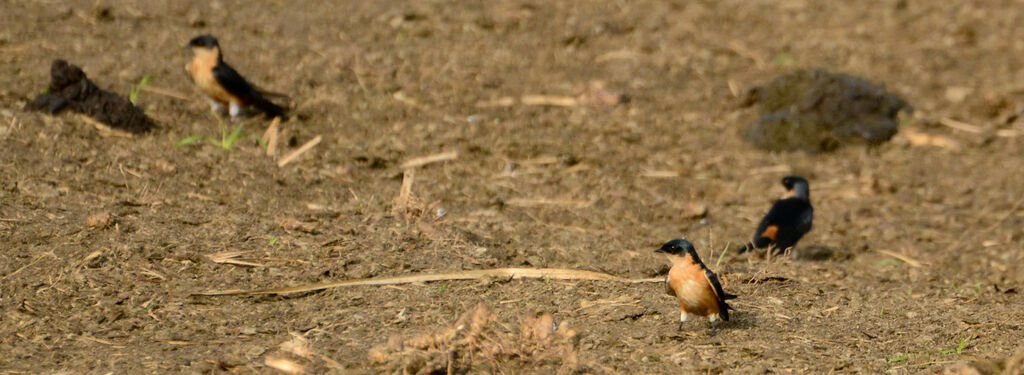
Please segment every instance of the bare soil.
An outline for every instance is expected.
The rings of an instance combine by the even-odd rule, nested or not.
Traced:
[[[494,314],[486,334],[462,337],[456,372],[549,373],[553,371],[599,373],[936,373],[958,361],[1008,359],[1024,342],[1024,185],[1020,184],[1024,161],[1024,3],[1015,0],[826,2],[806,0],[638,1],[113,1],[0,1],[0,370],[9,373],[122,373],[277,372],[283,362],[304,366],[308,372],[372,373],[402,370],[370,349],[442,331],[483,302]],[[892,141],[874,147],[854,146],[823,154],[762,152],[738,136],[758,113],[741,105],[743,92],[793,70],[820,68],[850,74],[884,85],[915,108]],[[676,331],[677,309],[659,283],[535,280],[481,280],[341,288],[282,296],[198,298],[191,293],[217,289],[250,289],[349,279],[509,267],[548,267],[598,271],[628,278],[659,278],[668,266],[651,250],[676,236],[690,238],[723,280],[725,289],[738,295],[731,321],[710,338],[705,321],[695,320]],[[219,124],[183,72],[185,41],[207,31],[219,37],[228,62],[256,84],[292,96],[282,153],[322,135],[322,143],[283,168],[257,142],[268,123],[259,116],[243,121],[242,137],[228,149],[205,141],[177,146],[193,134],[217,138],[234,124]],[[81,67],[99,87],[124,95],[146,75],[153,76],[138,103],[159,126],[141,137],[112,136],[74,114],[48,115],[21,109],[48,85],[50,62],[58,57]],[[810,179],[816,212],[814,228],[796,250],[815,250],[815,256],[764,258],[726,254],[718,265],[717,250],[745,241],[770,203],[784,192],[777,180],[790,172]],[[545,315],[576,333],[546,351],[537,339],[512,350],[485,338],[528,338],[515,332]],[[458,158],[417,168],[407,204],[396,208],[406,159],[451,151]],[[564,95],[559,105],[534,105],[524,95]],[[214,262],[225,252],[236,252],[247,265]],[[424,353],[427,365],[445,357]]]

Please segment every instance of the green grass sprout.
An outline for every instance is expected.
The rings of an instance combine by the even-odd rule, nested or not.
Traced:
[[[192,135],[181,139],[176,143],[176,147],[181,147],[192,144],[200,142],[205,138],[201,135]]]
[[[137,106],[138,102],[138,96],[144,86],[148,84],[151,78],[151,75],[145,75],[140,81],[139,83],[135,85],[130,89],[129,100],[132,104]]]
[[[903,356],[899,356],[888,358],[887,361],[889,363],[896,363],[906,361],[910,358],[909,357],[905,355],[901,355]]]
[[[969,344],[972,339],[966,336],[962,336],[959,343],[955,349],[951,349],[941,350],[941,354],[945,355],[954,354],[960,355],[963,351]]]

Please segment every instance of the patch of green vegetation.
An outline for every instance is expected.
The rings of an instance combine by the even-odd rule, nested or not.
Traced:
[[[238,124],[232,131],[228,132],[227,128],[222,120],[217,116],[217,120],[220,126],[221,134],[219,138],[200,135],[193,135],[183,138],[176,143],[177,148],[193,144],[198,143],[204,140],[224,150],[231,150],[236,142],[242,138],[242,132],[244,128],[244,124]]]
[[[892,357],[887,359],[888,364],[889,363],[896,363],[906,361],[910,358],[909,357],[905,355],[901,355],[901,356]]]
[[[790,53],[786,52],[781,52],[775,56],[774,62],[777,66],[784,67],[789,67],[795,65],[796,61],[794,57]]]
[[[181,147],[192,144],[200,142],[205,138],[201,135],[192,135],[181,139],[176,143],[176,147]]]
[[[443,284],[438,287],[438,292],[439,294],[445,292],[448,286],[447,284]]]
[[[966,336],[962,336],[959,343],[955,349],[946,349],[939,352],[944,355],[955,354],[960,355],[966,347],[970,344],[971,338]]]
[[[230,150],[237,141],[237,140],[241,138],[241,133],[244,128],[242,124],[238,124],[230,133],[227,132],[227,128],[221,125],[221,137],[219,140],[212,138],[208,138],[208,141],[212,144],[217,146],[225,150]]]
[[[274,246],[278,241],[278,237],[274,236],[270,238],[269,242],[269,246]]]
[[[731,244],[731,242],[727,242],[725,246],[719,255],[714,268],[718,269],[721,263]]]
[[[138,96],[144,86],[148,84],[151,78],[151,75],[145,75],[140,81],[140,82],[132,87],[130,91],[129,97],[129,101],[134,105],[138,106]]]

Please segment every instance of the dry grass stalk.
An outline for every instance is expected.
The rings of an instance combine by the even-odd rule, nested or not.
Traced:
[[[543,268],[539,269],[521,268],[500,268],[498,269],[475,270],[447,273],[346,280],[287,287],[252,290],[223,290],[192,293],[197,296],[254,295],[300,293],[339,287],[358,286],[375,286],[453,280],[473,280],[490,278],[522,279],[527,278],[542,279],[569,280],[613,281],[634,283],[654,281],[660,281],[664,279],[649,279],[631,280],[604,273],[580,270]]]
[[[312,139],[304,144],[281,159],[278,163],[278,167],[283,167],[293,161],[304,153],[308,151],[321,142],[322,136],[318,135]]]
[[[415,169],[404,169],[402,183],[399,194],[396,198],[392,210],[392,214],[396,216],[402,216],[406,218],[413,216],[417,216],[424,211],[423,205],[414,198],[412,194],[412,189],[415,177]]]
[[[640,174],[640,176],[650,178],[676,178],[680,176],[680,173],[676,171],[664,170],[643,170]]]
[[[406,161],[400,165],[400,169],[407,169],[420,167],[429,164],[457,159],[458,155],[457,151],[450,151],[431,155],[413,158]]]
[[[943,125],[954,129],[968,132],[978,134],[983,133],[984,129],[978,126],[946,117],[941,119],[940,119],[939,123]]]
[[[958,150],[962,147],[960,143],[946,136],[926,133],[909,128],[902,130],[901,135],[906,138],[909,143],[914,146],[927,146],[944,148],[952,150]]]
[[[277,146],[279,137],[279,125],[281,121],[281,117],[275,117],[262,135],[261,139],[266,146],[266,156],[272,157],[276,155]]]
[[[497,99],[483,100],[479,101],[474,105],[479,108],[486,108],[509,107],[513,106],[516,102],[514,97],[506,96],[505,97],[495,98]]]
[[[579,102],[576,97],[560,95],[524,95],[519,99],[523,105],[530,106],[545,106],[568,107],[574,107],[579,105]]]
[[[565,199],[530,198],[513,198],[504,203],[511,206],[524,207],[555,206],[566,206],[576,208],[583,208],[588,207],[594,204],[594,201],[589,201]]]
[[[539,317],[525,317],[521,319],[518,331],[511,329],[497,320],[497,315],[485,305],[481,304],[474,309],[463,313],[455,323],[436,332],[405,339],[396,335],[389,338],[387,344],[372,348],[368,353],[368,358],[382,370],[394,373],[421,374],[434,373],[462,373],[472,370],[494,371],[498,369],[517,368],[545,369],[550,373],[572,373],[579,367],[578,354],[579,334],[564,322],[556,326],[552,315],[546,314]]]
[[[241,266],[258,267],[262,267],[265,265],[240,258],[246,252],[238,251],[227,251],[211,254],[207,254],[206,257],[215,263],[222,264],[229,264]]]
[[[267,356],[264,361],[264,365],[288,374],[302,374],[306,373],[305,367],[291,360],[271,356]]]
[[[1018,137],[1024,135],[1024,131],[1021,131],[1009,129],[1001,129],[996,131],[996,135],[999,137],[1006,138],[1011,138]]]
[[[915,259],[910,257],[893,251],[881,249],[874,249],[878,252],[884,254],[902,261],[913,267],[918,268],[923,267],[923,263]]]

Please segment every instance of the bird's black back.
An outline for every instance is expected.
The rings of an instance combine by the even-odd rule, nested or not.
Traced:
[[[772,241],[760,236],[772,225],[778,227],[774,243],[777,249],[785,249],[794,245],[812,228],[813,216],[813,208],[808,200],[792,197],[776,201],[760,223],[754,234],[755,245],[764,244],[760,247],[766,246]]]

